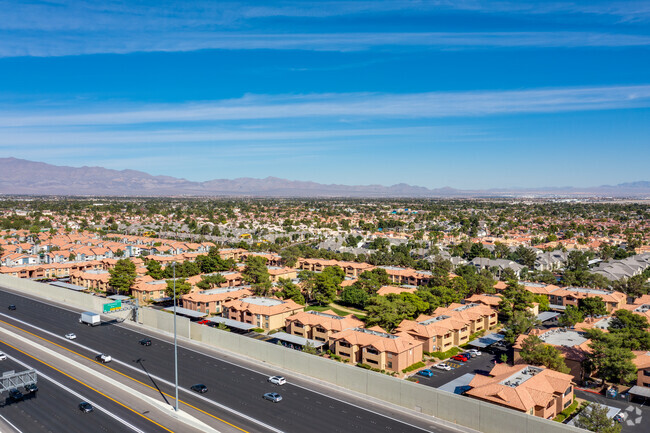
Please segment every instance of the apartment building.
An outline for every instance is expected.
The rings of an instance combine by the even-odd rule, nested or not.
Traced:
[[[550,292],[548,295],[551,309],[563,309],[569,305],[578,306],[580,300],[593,297],[600,297],[606,305],[607,312],[610,313],[622,307],[626,304],[626,295],[620,292],[586,288],[568,287],[566,288],[559,288]]]
[[[572,403],[574,390],[571,375],[560,373],[546,368],[527,365],[518,365],[496,364],[488,376],[476,374],[468,386],[472,388],[464,393],[468,396],[522,412],[547,419],[552,419]]]
[[[181,296],[182,307],[208,314],[221,314],[223,309],[223,303],[230,301],[252,296],[253,292],[250,290],[250,286],[241,286],[237,287],[232,287],[216,288],[208,290],[192,292]]]
[[[453,303],[446,307],[439,307],[434,311],[434,315],[448,315],[464,323],[468,324],[469,328],[470,334],[493,329],[498,323],[497,313],[496,309],[483,304],[470,302],[465,304]]]
[[[251,324],[266,330],[276,329],[284,327],[286,318],[292,315],[304,310],[304,306],[298,304],[291,299],[284,300],[262,297],[249,297],[240,299],[228,301],[222,304],[223,312],[223,317],[233,320]]]
[[[331,351],[337,355],[348,360],[352,363],[362,363],[378,369],[398,372],[422,360],[423,352],[423,343],[417,340],[406,333],[389,334],[379,327],[367,328],[351,328],[332,334],[329,338],[329,346]]]
[[[433,316],[421,315],[415,320],[405,320],[400,323],[395,331],[406,333],[423,344],[423,350],[427,352],[446,351],[454,347],[468,342],[471,334],[469,325],[464,322],[447,315],[441,315]]]
[[[403,268],[392,266],[378,266],[386,271],[389,277],[394,284],[403,285],[420,286],[424,286],[428,284],[432,277],[432,273],[428,271],[415,270],[410,268]]]
[[[288,279],[296,279],[298,271],[294,268],[274,266],[267,266],[268,271],[271,282],[278,282],[279,278]]]
[[[307,270],[315,272],[322,272],[325,268],[333,266],[338,266],[344,271],[346,276],[355,278],[365,271],[373,270],[376,266],[366,263],[351,262],[334,260],[318,259],[301,259],[303,258],[297,260],[296,268],[303,270]]]
[[[642,387],[650,388],[650,351],[633,351],[635,357],[632,361],[637,368],[637,380],[636,385]]]
[[[325,342],[329,342],[329,337],[335,333],[340,332],[347,329],[364,327],[364,323],[351,314],[344,316],[340,316],[330,310],[321,312],[313,311],[301,312],[285,318],[285,327],[287,333],[305,338]]]
[[[131,290],[131,293],[140,305],[145,305],[152,302],[157,302],[165,299],[166,297],[167,284],[166,280],[154,280],[150,276],[138,277]]]
[[[110,273],[105,270],[93,270],[83,271],[75,270],[70,275],[70,283],[75,285],[84,287],[92,290],[106,293],[110,291],[109,283],[110,277]]]

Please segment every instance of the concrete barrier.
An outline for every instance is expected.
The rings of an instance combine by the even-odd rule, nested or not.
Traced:
[[[585,433],[581,429],[536,417],[495,405],[446,392],[354,366],[311,355],[237,334],[190,322],[188,318],[177,316],[177,334],[210,346],[246,356],[284,369],[309,376],[391,403],[486,433]],[[44,284],[0,274],[0,284],[39,297],[65,303],[85,310],[99,312],[106,299]],[[173,333],[173,315],[163,311],[146,308],[140,308],[139,323],[169,333]]]

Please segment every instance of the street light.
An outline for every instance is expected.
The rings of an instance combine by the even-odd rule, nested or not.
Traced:
[[[178,412],[178,369],[177,346],[177,340],[176,317],[176,280],[175,273],[176,261],[172,262],[173,274],[173,310],[174,344],[174,358],[175,380],[175,411]]]

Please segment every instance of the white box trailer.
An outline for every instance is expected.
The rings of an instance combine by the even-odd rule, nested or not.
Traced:
[[[80,317],[79,322],[85,324],[89,326],[93,326],[100,325],[101,322],[100,315],[96,313],[90,312],[82,312]]]

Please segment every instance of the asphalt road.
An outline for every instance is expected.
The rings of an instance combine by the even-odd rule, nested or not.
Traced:
[[[221,359],[179,346],[179,387],[184,390],[179,394],[181,410],[187,403],[213,416],[212,427],[219,429],[223,421],[249,432],[281,431],[289,433],[320,432],[396,432],[405,433],[429,431],[436,432],[457,432],[457,429],[435,425],[434,419],[424,420],[386,407],[372,412],[358,406],[294,384],[292,377],[287,377],[289,383],[281,387],[269,384],[266,377],[274,372],[262,366],[256,371]],[[101,351],[116,359],[108,365],[112,368],[161,390],[161,400],[173,405],[173,344],[151,336],[153,344],[147,347],[139,344],[139,340],[145,336],[115,322],[94,327],[78,324],[79,313],[0,290],[0,319],[62,344],[85,356],[93,357]],[[275,404],[262,399],[262,394],[271,391],[281,392],[283,402]],[[204,383],[210,390],[201,395],[185,391],[194,383]],[[73,342],[55,338],[74,331],[78,338]],[[7,317],[31,324],[38,328],[31,328]],[[10,311],[5,308],[14,303],[18,309]]]
[[[0,401],[0,414],[22,433],[38,433],[65,432],[72,433],[103,432],[131,432],[135,431],[115,418],[119,418],[145,432],[163,432],[163,430],[141,418],[108,399],[91,391],[70,378],[54,370],[35,364],[32,359],[13,349],[4,345],[2,349],[10,358],[0,362],[1,372],[12,370],[19,372],[27,369],[24,364],[43,372],[48,378],[39,375],[38,382],[39,390],[35,393],[25,393],[24,400],[12,401],[4,392]],[[95,405],[93,413],[82,413],[78,406],[81,401],[91,401]]]

